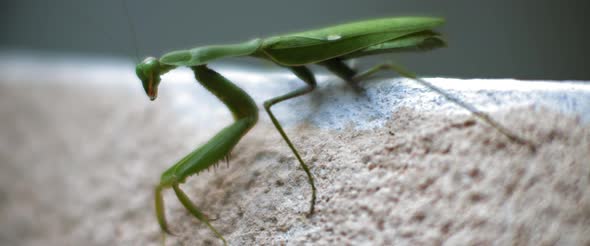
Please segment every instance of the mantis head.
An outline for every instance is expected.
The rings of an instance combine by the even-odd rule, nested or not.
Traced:
[[[148,57],[136,66],[136,73],[138,77],[142,82],[143,87],[150,100],[154,100],[157,98],[158,88],[160,82],[161,68],[160,63],[157,58],[152,57]]]

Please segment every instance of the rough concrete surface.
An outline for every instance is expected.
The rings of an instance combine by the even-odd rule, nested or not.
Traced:
[[[310,189],[304,173],[274,128],[266,120],[256,126],[234,150],[230,164],[192,177],[182,187],[198,207],[216,220],[212,222],[232,245],[590,245],[590,126],[573,117],[561,115],[545,109],[522,107],[494,113],[492,117],[538,144],[537,153],[510,141],[492,128],[468,115],[460,116],[434,112],[420,113],[408,108],[398,108],[384,127],[367,130],[327,130],[304,124],[286,129],[312,170],[318,189],[316,212],[311,218],[304,217],[309,205]],[[160,245],[160,234],[153,210],[153,188],[163,170],[216,132],[174,121],[176,114],[148,103],[145,98],[95,85],[49,83],[41,84],[0,83],[0,245]],[[178,202],[170,190],[165,195],[167,217],[175,236],[166,238],[166,245],[221,245],[210,230],[191,216]]]

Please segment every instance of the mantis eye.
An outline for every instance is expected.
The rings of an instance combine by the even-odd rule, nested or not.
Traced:
[[[143,87],[150,100],[154,101],[157,97],[158,88],[160,81],[160,63],[156,58],[152,57],[148,57],[136,66],[136,73],[138,77],[142,82]]]

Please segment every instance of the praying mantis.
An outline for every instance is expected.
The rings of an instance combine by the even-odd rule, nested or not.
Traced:
[[[223,102],[232,114],[235,121],[220,131],[207,142],[190,153],[168,169],[162,173],[160,182],[155,188],[155,209],[158,222],[163,232],[172,234],[167,224],[162,193],[164,189],[172,188],[181,204],[196,218],[203,223],[227,246],[227,241],[212,225],[207,216],[200,211],[179,187],[187,178],[215,165],[221,160],[227,159],[231,151],[244,135],[256,124],[259,117],[258,108],[254,101],[247,93],[217,72],[207,67],[207,63],[224,58],[233,57],[253,57],[266,60],[290,70],[305,83],[303,87],[265,101],[263,105],[273,124],[293,153],[302,169],[306,173],[311,192],[309,215],[314,213],[317,192],[312,173],[272,112],[270,107],[281,102],[310,93],[316,88],[316,80],[308,65],[316,64],[323,66],[355,88],[359,89],[357,82],[363,80],[379,71],[390,70],[412,79],[438,93],[446,98],[471,112],[476,116],[489,124],[514,142],[527,145],[534,151],[534,144],[512,132],[482,112],[456,98],[398,66],[388,63],[378,65],[364,72],[358,73],[348,66],[344,60],[378,54],[411,51],[429,50],[446,46],[442,36],[433,30],[444,23],[444,19],[431,17],[395,17],[361,21],[308,31],[257,39],[237,44],[204,46],[191,49],[170,52],[159,58],[149,57],[136,66],[136,74],[141,81],[145,91],[150,100],[156,100],[162,75],[177,67],[186,66],[192,69],[198,82]]]

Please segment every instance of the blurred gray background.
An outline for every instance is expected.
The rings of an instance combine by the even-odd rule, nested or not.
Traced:
[[[0,49],[46,51],[61,53],[77,53],[135,57],[136,46],[140,57],[151,55],[158,56],[168,51],[208,44],[238,42],[252,38],[303,30],[350,21],[379,17],[406,15],[427,15],[445,17],[448,22],[441,31],[445,34],[449,44],[448,48],[425,54],[410,54],[395,56],[395,60],[423,75],[469,78],[503,78],[569,80],[590,80],[590,73],[587,64],[590,49],[587,44],[590,36],[587,25],[590,21],[587,13],[590,2],[586,0],[572,1],[528,0],[524,1],[502,0],[473,1],[407,0],[403,1],[381,0],[348,1],[338,0],[314,0],[282,1],[278,0],[238,1],[217,0],[213,1],[179,0],[170,1],[140,0],[127,0],[128,14],[119,0],[92,1],[70,0],[37,1],[29,0],[1,0],[0,5]],[[128,19],[132,22],[136,32],[136,43],[128,25]]]

